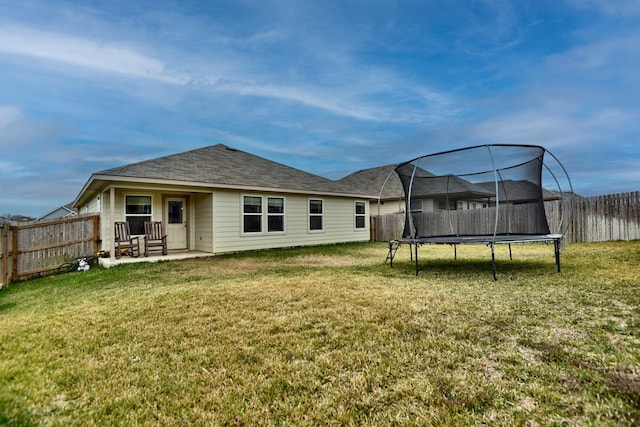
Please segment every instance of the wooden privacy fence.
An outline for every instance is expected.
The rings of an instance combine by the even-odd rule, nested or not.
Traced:
[[[0,289],[7,286],[13,280],[54,270],[64,263],[70,262],[79,257],[93,255],[97,252],[100,238],[99,233],[99,215],[88,215],[43,222],[38,222],[16,226],[6,224],[0,225]]]
[[[620,240],[635,240],[640,239],[640,192],[631,192],[600,196],[596,196],[578,200],[575,204],[574,213],[574,220],[568,233],[575,242],[594,242]]]
[[[633,240],[640,239],[640,192],[632,192],[600,196],[574,199],[572,205],[567,201],[553,201],[545,202],[546,217],[552,233],[564,232],[566,242],[596,242],[618,240]],[[495,218],[495,208],[483,208],[474,210],[444,211],[420,214],[420,220],[424,223],[429,223],[440,231],[453,226],[458,233],[465,234],[465,230],[476,230],[479,224],[485,224],[485,229],[479,234],[492,234]],[[404,213],[372,216],[372,238],[376,241],[388,241],[402,236],[404,221]],[[523,221],[536,221],[536,218],[522,218]],[[512,210],[512,215],[517,213],[517,208]]]

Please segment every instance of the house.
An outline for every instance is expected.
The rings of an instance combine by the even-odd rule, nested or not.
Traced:
[[[52,220],[69,217],[77,215],[77,210],[72,207],[72,202],[63,206],[61,206],[37,218],[37,220]]]
[[[416,171],[425,178],[429,178],[428,183],[424,188],[415,188],[412,199],[411,212],[429,212],[445,210],[469,209],[487,207],[496,192],[475,185],[457,176],[437,176],[425,170]],[[370,199],[370,210],[373,215],[378,215],[401,213],[405,212],[406,204],[402,183],[395,169],[398,165],[394,164],[357,171],[337,181],[354,188],[364,194],[373,194],[377,197]]]
[[[364,241],[369,241],[369,195],[360,193],[347,184],[327,179],[221,144],[148,160],[94,173],[83,187],[73,204],[82,213],[100,213],[102,249],[113,252],[113,230],[115,221],[129,221],[132,234],[142,235],[144,221],[163,221],[169,250],[197,251],[214,254],[282,247]]]
[[[495,182],[473,182],[455,175],[437,175],[418,167],[415,172],[416,176],[416,183],[412,190],[411,211],[416,213],[421,212],[432,212],[448,210],[459,210],[485,208],[496,205],[496,187]],[[338,182],[351,186],[364,194],[372,194],[377,196],[370,200],[370,211],[372,215],[380,215],[398,213],[403,213],[406,208],[406,203],[402,183],[395,170],[398,164],[384,166],[361,170],[341,178]],[[502,203],[518,204],[531,202],[531,195],[540,189],[536,184],[525,180],[503,180],[498,187],[498,200]],[[560,198],[559,193],[543,189],[543,201],[556,200]],[[413,165],[407,164],[405,168],[413,169]]]
[[[337,182],[349,187],[362,194],[370,194],[370,211],[372,215],[396,213],[404,212],[405,202],[402,185],[395,171],[396,164],[383,166],[360,170],[341,178]]]

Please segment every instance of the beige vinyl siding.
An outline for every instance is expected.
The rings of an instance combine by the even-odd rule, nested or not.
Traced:
[[[152,220],[163,221],[163,204],[166,198],[174,195],[178,197],[189,197],[189,247],[194,250],[216,253],[223,253],[273,248],[337,243],[369,240],[369,215],[373,212],[371,206],[367,206],[365,229],[355,229],[355,200],[364,201],[347,197],[337,197],[295,194],[230,190],[212,190],[204,193],[202,187],[194,191],[176,189],[149,188],[136,189],[133,185],[129,188],[117,188],[114,193],[114,218],[110,218],[110,192],[108,188],[100,193],[101,234],[103,241],[102,250],[112,250],[112,235],[113,221],[125,221],[125,195],[142,196],[152,196]],[[242,233],[242,211],[244,195],[263,197],[262,233]],[[284,199],[284,232],[267,232],[267,197],[280,197]],[[323,231],[309,232],[309,199],[323,199]]]
[[[100,215],[100,233],[101,239],[109,238],[110,234],[106,232],[108,227],[106,220],[108,216],[104,211],[102,207],[104,202],[102,194],[98,194],[90,200],[84,205],[78,206],[78,213],[83,214],[95,213]],[[102,250],[101,246],[99,249]]]
[[[113,222],[120,221],[125,221],[125,198],[127,195],[142,196],[152,196],[152,219],[160,221],[162,210],[162,199],[159,193],[144,190],[126,189],[115,189],[114,203],[115,211],[113,220],[104,221],[103,231],[108,232],[103,235],[103,249],[109,250],[113,250],[114,246],[112,240],[112,234]],[[102,205],[102,209],[106,214],[107,219],[110,214],[110,191],[103,192],[104,199]],[[140,244],[143,245],[142,238],[140,239]],[[141,246],[142,251],[144,246]]]
[[[213,194],[198,194],[194,196],[193,206],[194,227],[191,228],[194,230],[194,244],[191,246],[196,250],[206,252],[213,252]]]
[[[101,246],[101,250],[112,250],[112,246],[111,242],[112,238],[112,232],[113,222],[110,216],[110,194],[108,190],[101,192],[101,199],[100,214],[101,216],[100,221],[101,237],[102,241]]]
[[[270,193],[219,191],[215,193],[214,204],[214,245],[216,253],[220,253],[294,246],[326,244],[354,241],[369,241],[368,216],[365,229],[355,231],[354,199],[348,198],[326,197]],[[285,232],[270,233],[266,231],[266,215],[263,216],[263,231],[259,233],[242,233],[242,199],[243,195],[262,196],[266,202],[266,196],[283,197],[285,201]],[[324,230],[320,232],[309,232],[308,218],[309,214],[308,204],[310,198],[323,200],[324,222]]]
[[[423,199],[423,212],[433,212],[437,210],[437,204],[436,200],[432,199]]]
[[[145,189],[139,190],[132,188],[116,189],[114,199],[115,215],[113,221],[110,217],[110,192],[108,189],[102,193],[101,208],[101,222],[102,250],[113,250],[112,239],[112,232],[113,222],[118,221],[124,221],[126,217],[124,208],[125,204],[125,198],[127,195],[138,196],[151,196],[152,200],[152,220],[157,221],[163,221],[163,199],[161,191],[147,190]]]
[[[405,200],[403,199],[399,201],[397,200],[388,200],[380,205],[380,215],[403,213],[405,210]],[[438,206],[436,200],[430,198],[428,199],[422,199],[422,212],[433,212],[438,210]],[[370,206],[370,215],[378,215],[378,201],[371,201]]]
[[[393,214],[399,213],[405,211],[405,199],[400,200],[394,199],[396,200],[385,200],[383,204],[378,205],[378,201],[371,201],[369,207],[369,211],[370,215],[378,215],[378,207],[379,209],[380,215]]]
[[[100,200],[99,196],[97,196],[88,201],[88,203],[83,206],[79,207],[78,211],[80,214],[99,213],[100,213]]]

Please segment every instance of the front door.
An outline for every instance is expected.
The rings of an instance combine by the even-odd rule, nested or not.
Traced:
[[[168,249],[187,249],[187,237],[188,227],[186,207],[186,198],[172,197],[165,200],[165,217],[167,240],[167,245]]]

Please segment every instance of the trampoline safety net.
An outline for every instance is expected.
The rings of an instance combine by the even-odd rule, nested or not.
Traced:
[[[557,240],[561,238],[568,220],[562,219],[552,231],[545,212],[545,200],[559,200],[573,192],[568,174],[557,158],[543,147],[534,145],[490,144],[471,147],[422,156],[396,166],[395,171],[402,184],[405,202],[405,222],[401,242],[418,244],[427,243],[485,243],[490,244],[523,241]]]

